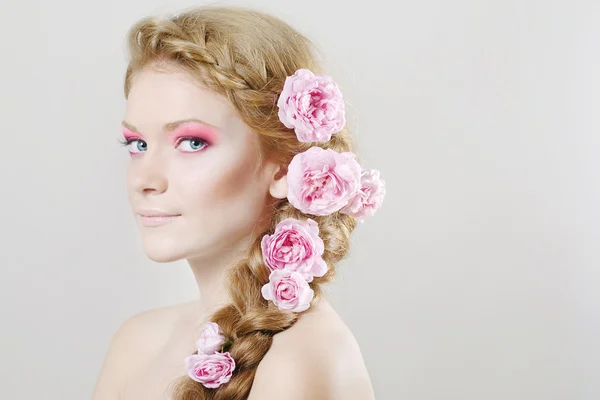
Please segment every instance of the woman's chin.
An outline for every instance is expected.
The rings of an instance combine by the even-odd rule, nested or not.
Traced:
[[[177,261],[186,258],[186,253],[177,250],[172,246],[163,244],[149,243],[144,242],[144,251],[147,257],[151,260],[158,263],[167,263]]]
[[[177,261],[183,258],[173,253],[162,253],[154,251],[146,251],[146,254],[149,259],[157,263],[168,263]]]

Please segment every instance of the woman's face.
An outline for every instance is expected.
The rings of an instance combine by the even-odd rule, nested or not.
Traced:
[[[123,137],[130,143],[126,146],[131,155],[127,170],[127,186],[128,196],[138,225],[141,231],[144,249],[151,260],[163,262],[201,257],[206,258],[217,256],[222,252],[231,250],[249,235],[258,221],[267,219],[273,191],[274,177],[278,170],[277,165],[267,162],[258,167],[258,135],[245,125],[225,97],[203,88],[183,72],[161,72],[151,69],[145,69],[138,72],[134,78],[128,98],[123,125]],[[161,217],[147,217],[143,215],[168,215]]]

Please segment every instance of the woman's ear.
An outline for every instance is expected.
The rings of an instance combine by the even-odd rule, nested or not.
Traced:
[[[280,168],[275,175],[274,175],[269,187],[269,191],[271,195],[275,198],[280,199],[286,198],[288,193],[287,168]]]

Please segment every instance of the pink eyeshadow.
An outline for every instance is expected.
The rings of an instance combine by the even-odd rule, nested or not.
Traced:
[[[143,138],[138,134],[124,127],[122,127],[122,133],[125,139],[139,139]]]
[[[200,123],[194,122],[188,122],[182,124],[172,132],[168,134],[168,139],[174,143],[182,137],[197,137],[206,141],[212,144],[218,139],[218,134],[217,129]]]

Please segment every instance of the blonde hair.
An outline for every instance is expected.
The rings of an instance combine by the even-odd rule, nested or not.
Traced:
[[[293,131],[285,127],[278,118],[276,103],[286,78],[300,68],[308,68],[316,74],[322,73],[314,44],[283,21],[271,15],[241,7],[203,6],[189,9],[167,18],[151,17],[143,18],[130,28],[127,42],[130,61],[125,75],[124,89],[126,99],[136,72],[145,67],[175,67],[189,73],[192,78],[215,92],[225,95],[235,107],[243,121],[259,135],[262,161],[265,157],[287,167],[293,156],[316,144],[299,142]],[[208,389],[185,375],[173,383],[174,400],[201,399],[247,399],[258,365],[272,344],[273,335],[291,327],[299,317],[297,313],[281,311],[261,296],[261,287],[269,281],[269,270],[263,262],[260,241],[263,235],[272,233],[279,222],[289,217],[304,220],[309,217],[291,206],[286,199],[275,201],[269,228],[256,235],[246,257],[229,270],[227,282],[232,302],[210,316],[209,320],[218,324],[232,344],[229,350],[236,363],[234,374],[229,382],[216,389]],[[309,216],[319,224],[319,235],[325,243],[324,259],[328,266],[328,272],[322,277],[316,277],[310,284],[315,293],[313,305],[322,294],[321,285],[331,280],[335,274],[335,265],[348,253],[350,236],[356,225],[356,219],[347,215],[335,213],[327,216]],[[317,145],[340,152],[352,151],[352,141],[345,127],[327,142]]]

